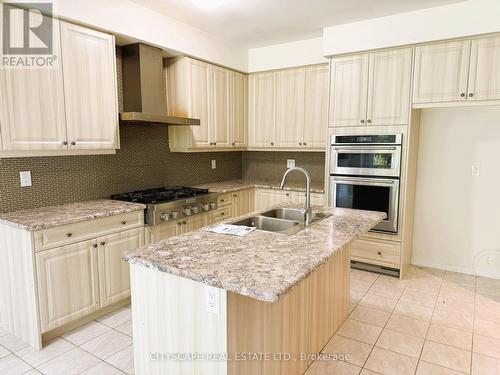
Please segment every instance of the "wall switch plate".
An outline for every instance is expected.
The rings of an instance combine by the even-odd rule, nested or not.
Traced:
[[[287,159],[287,168],[291,168],[295,167],[295,159]]]
[[[206,293],[205,297],[206,303],[206,310],[211,313],[219,315],[220,311],[219,302],[219,289],[214,287],[206,286]]]
[[[21,171],[20,174],[20,181],[21,187],[28,187],[32,186],[31,171]]]
[[[480,166],[478,165],[472,165],[472,176],[480,176]]]
[[[216,160],[211,160],[211,167],[212,169],[216,169]]]

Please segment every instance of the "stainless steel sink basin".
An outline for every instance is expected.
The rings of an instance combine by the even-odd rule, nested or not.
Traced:
[[[285,232],[295,227],[300,227],[300,223],[296,221],[284,220],[270,217],[260,216],[253,216],[231,223],[234,225],[239,225],[243,226],[254,227],[261,230],[280,233]]]
[[[296,221],[301,222],[301,223],[305,221],[305,212],[303,209],[283,208],[272,209],[272,210],[261,213],[262,216],[280,219]]]

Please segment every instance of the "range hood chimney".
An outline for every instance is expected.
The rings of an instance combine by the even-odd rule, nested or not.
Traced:
[[[122,47],[122,65],[123,99],[124,112],[120,113],[120,121],[123,123],[131,122],[136,123],[161,123],[169,125],[190,125],[199,126],[201,120],[190,118],[167,116],[165,89],[165,80],[163,74],[163,65],[162,50],[155,47],[140,43],[136,43]]]

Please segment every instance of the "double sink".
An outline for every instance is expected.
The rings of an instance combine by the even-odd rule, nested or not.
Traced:
[[[286,208],[278,208],[263,212],[257,215],[238,220],[231,223],[233,225],[253,227],[263,231],[292,235],[313,224],[332,215],[321,213],[313,213],[311,214],[308,222],[306,222],[306,212],[304,209]]]

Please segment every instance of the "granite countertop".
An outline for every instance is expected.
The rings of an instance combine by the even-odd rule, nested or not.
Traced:
[[[279,190],[280,189],[278,184],[267,183],[259,182],[253,182],[238,180],[231,180],[227,181],[213,183],[203,184],[194,187],[207,189],[211,192],[218,193],[222,193],[233,192],[246,189],[253,188],[275,189]],[[287,183],[284,190],[295,191],[305,191],[305,187],[303,183],[299,186]],[[317,187],[311,186],[311,192],[320,193],[324,193],[324,189],[321,187]]]
[[[202,229],[142,247],[124,254],[124,259],[135,264],[190,279],[267,302],[275,302],[292,287],[329,259],[337,251],[347,245],[358,236],[366,232],[386,217],[384,213],[336,208],[325,208],[314,210],[333,214],[328,217],[293,235],[287,235],[257,230],[243,237],[211,233]]]
[[[86,201],[55,206],[23,210],[0,214],[0,224],[5,224],[29,231],[35,231],[65,225],[90,220],[96,219],[139,210],[143,210],[147,207],[142,204],[103,199],[103,200]]]

